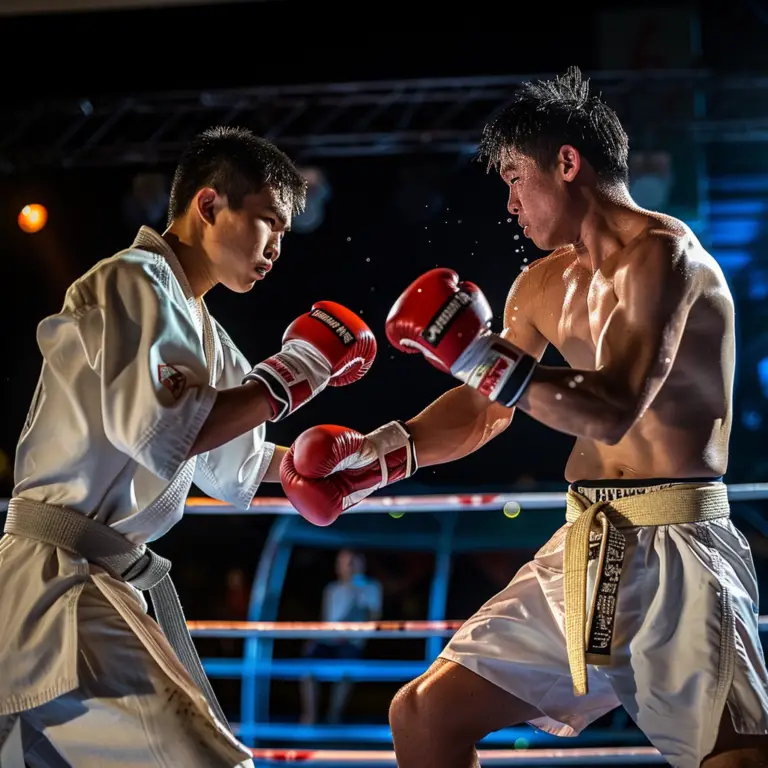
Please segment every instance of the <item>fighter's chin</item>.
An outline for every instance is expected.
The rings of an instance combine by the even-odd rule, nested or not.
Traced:
[[[236,279],[232,279],[222,282],[227,289],[236,293],[246,293],[252,290],[257,281],[253,279],[243,278]]]
[[[546,247],[542,244],[542,238],[540,233],[536,232],[530,224],[527,224],[523,229],[523,233],[524,237],[532,242],[534,246],[541,249]]]
[[[537,234],[529,234],[528,237],[536,248],[541,251],[553,251],[568,245],[568,242],[556,237],[536,235]]]
[[[528,238],[537,249],[545,251],[549,250],[553,250],[556,246],[551,245],[548,238],[544,238],[535,234],[530,233],[526,235]]]

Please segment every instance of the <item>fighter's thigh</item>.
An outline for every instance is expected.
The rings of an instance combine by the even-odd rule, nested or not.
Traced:
[[[739,734],[735,730],[729,709],[726,705],[719,727],[717,740],[712,751],[702,762],[702,768],[711,768],[758,767],[768,765],[768,736]]]
[[[446,732],[463,739],[471,739],[473,743],[494,731],[541,717],[539,710],[497,686],[464,666],[446,659],[438,658],[423,675],[409,683],[400,690],[393,701],[390,714],[393,727],[418,723],[419,727]]]

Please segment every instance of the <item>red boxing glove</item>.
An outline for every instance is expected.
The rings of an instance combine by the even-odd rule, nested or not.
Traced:
[[[453,365],[478,336],[487,334],[492,318],[492,311],[484,295],[474,283],[459,282],[459,277],[453,270],[438,268],[429,271],[413,282],[403,293],[391,309],[386,321],[386,333],[390,343],[403,352],[412,353],[421,352],[429,362],[443,372],[450,372]]]
[[[286,330],[283,336],[283,347],[281,351],[259,364],[245,377],[244,381],[259,381],[267,388],[274,412],[272,421],[283,419],[328,386],[343,386],[357,381],[367,373],[374,361],[377,349],[375,337],[366,324],[354,313],[336,302],[322,301],[313,305],[311,311],[297,318]]]
[[[407,429],[401,422],[391,422],[367,435],[341,426],[322,425],[311,428],[300,435],[283,458],[280,468],[281,482],[287,498],[300,514],[315,525],[325,526],[331,524],[344,511],[352,507],[380,488],[411,476],[418,468],[413,442]]]
[[[476,389],[491,400],[510,407],[516,403],[530,381],[537,361],[498,335],[490,332],[492,311],[484,295],[474,283],[459,281],[459,276],[452,270],[439,268],[428,271],[410,285],[391,309],[386,322],[387,337],[394,346],[407,353],[421,352],[431,364]]]

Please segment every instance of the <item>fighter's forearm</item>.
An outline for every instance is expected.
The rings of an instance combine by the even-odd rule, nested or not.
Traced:
[[[198,434],[189,452],[190,457],[212,450],[261,425],[272,417],[273,409],[265,388],[261,383],[251,382],[218,392],[213,406]]]
[[[473,390],[464,385],[447,392],[407,423],[414,440],[417,459],[420,467],[446,463],[463,457],[477,450],[509,425],[513,411],[493,404]]]
[[[271,460],[263,479],[263,482],[280,482],[280,465],[284,456],[289,449],[287,447],[276,445],[275,449]]]
[[[558,431],[571,435],[610,444],[617,443],[633,423],[636,414],[627,400],[611,390],[605,378],[600,371],[577,370],[561,367],[538,365],[535,370],[530,382],[515,406],[540,422]]]

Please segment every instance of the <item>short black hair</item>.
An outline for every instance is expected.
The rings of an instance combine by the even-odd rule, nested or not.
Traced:
[[[227,198],[229,207],[235,210],[240,209],[247,194],[256,194],[266,186],[273,188],[279,200],[296,215],[303,212],[306,202],[307,182],[289,157],[269,141],[253,134],[250,130],[238,127],[218,126],[206,130],[194,138],[183,152],[174,175],[170,193],[168,223],[185,213],[197,192],[208,185]]]
[[[627,182],[629,141],[616,113],[596,96],[590,94],[589,80],[584,79],[578,67],[570,67],[565,73],[551,80],[525,83],[516,93],[511,104],[503,110],[485,126],[480,144],[479,158],[487,162],[487,170],[500,167],[506,152],[513,149],[535,159],[540,168],[550,168],[554,164],[560,147],[565,144],[573,145],[590,163],[600,179],[610,182]]]

